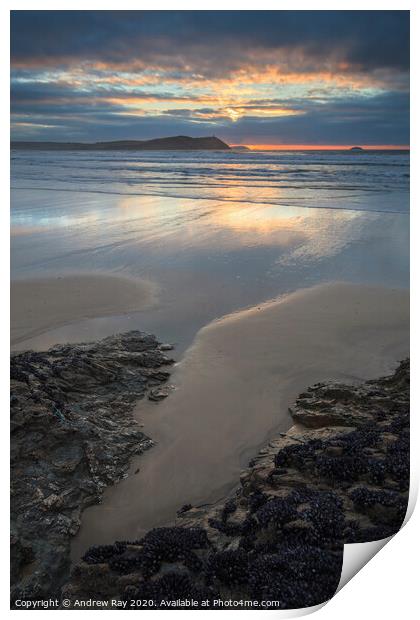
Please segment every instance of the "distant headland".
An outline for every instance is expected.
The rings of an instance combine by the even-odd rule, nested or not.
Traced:
[[[362,151],[364,150],[363,147],[358,146],[354,146],[349,149],[352,151]]]
[[[230,150],[230,146],[215,136],[209,137],[201,137],[195,138],[187,136],[175,136],[148,140],[131,140],[100,142],[90,143],[68,142],[24,141],[11,141],[11,149],[50,150],[55,150],[59,151],[68,150],[177,150]]]

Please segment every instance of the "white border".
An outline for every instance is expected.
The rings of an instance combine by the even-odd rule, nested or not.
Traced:
[[[418,87],[420,22],[414,2],[381,0],[369,1],[322,1],[318,2],[261,0],[257,3],[246,0],[214,0],[210,2],[202,1],[199,6],[190,0],[141,2],[128,1],[112,2],[106,0],[85,2],[74,0],[70,2],[45,1],[41,2],[19,1],[10,2],[6,0],[0,10],[1,48],[1,82],[3,89],[0,101],[2,106],[1,141],[2,164],[0,168],[2,179],[3,196],[8,196],[9,178],[9,14],[9,10],[129,10],[349,10],[411,10],[412,31],[411,42],[412,81],[411,94],[411,148],[412,170],[419,171],[418,138],[419,124],[417,116],[420,105]],[[419,538],[420,518],[418,509],[402,531],[394,537],[388,545],[325,606],[317,612],[319,620],[354,620],[355,613],[367,618],[373,616],[393,620],[397,615],[405,620],[417,617],[417,584],[418,562],[416,543]],[[8,326],[9,318],[8,300],[9,280],[9,244],[7,199],[0,206],[0,262],[3,285],[3,298],[0,308],[3,329],[1,333],[0,351],[2,384],[1,397],[3,420],[2,435],[5,445],[2,453],[3,497],[1,519],[4,549],[8,549],[8,446],[5,421],[8,417],[9,402],[7,391],[9,359],[8,353],[9,341]],[[417,392],[420,380],[416,353],[419,341],[418,323],[413,321],[411,334],[412,348],[412,451],[411,456],[412,478],[411,505],[417,493],[419,476],[419,398]],[[416,317],[419,310],[418,291],[414,281],[419,263],[416,234],[420,232],[418,227],[420,203],[418,172],[413,175],[411,187],[411,271],[412,275],[411,302],[412,317]],[[7,553],[3,555],[1,578],[2,593],[1,604],[7,615],[14,612],[9,611],[9,559]],[[254,618],[260,615],[255,611],[231,611],[230,614],[237,614],[252,613]],[[173,620],[184,617],[184,611],[172,611]],[[164,612],[144,612],[143,616],[152,613],[154,618],[159,618]],[[286,612],[270,611],[263,614],[292,615]],[[53,619],[64,611],[49,611]],[[206,618],[216,613],[208,610]],[[90,614],[100,614],[98,610]]]

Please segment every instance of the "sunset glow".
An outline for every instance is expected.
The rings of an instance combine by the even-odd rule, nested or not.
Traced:
[[[291,145],[283,144],[272,145],[268,144],[266,145],[260,144],[250,145],[243,145],[252,150],[326,150],[350,150],[354,145],[307,145],[289,144]],[[364,150],[406,150],[410,148],[406,145],[356,145],[361,147]]]
[[[94,141],[116,139],[143,139],[173,135],[216,135],[229,144],[251,145],[252,149],[273,148],[347,148],[355,143],[370,148],[404,148],[409,144],[408,122],[408,44],[409,21],[407,12],[332,11],[298,12],[209,11],[184,12],[74,11],[12,12],[12,138],[19,140],[57,140]],[[328,46],[323,45],[328,31]]]

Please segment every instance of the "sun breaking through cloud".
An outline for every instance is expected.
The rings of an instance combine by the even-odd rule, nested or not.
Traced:
[[[195,11],[33,11],[12,12],[12,139],[69,140],[143,139],[178,134],[198,135],[215,134],[230,143],[259,145],[322,144],[408,144],[409,70],[409,13],[402,11]]]

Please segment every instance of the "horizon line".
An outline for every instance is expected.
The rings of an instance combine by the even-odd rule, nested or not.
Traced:
[[[377,145],[352,144],[344,145],[334,145],[328,144],[322,145],[300,144],[238,144],[236,145],[230,145],[232,148],[244,146],[252,150],[349,150],[355,147],[359,147],[365,150],[410,150],[410,145],[379,144]]]
[[[231,148],[244,147],[254,151],[263,150],[349,150],[356,147],[366,150],[405,150],[410,151],[410,145],[404,144],[368,144],[342,144],[338,145],[332,144],[264,144],[242,143],[230,144],[226,141],[216,136],[201,136],[193,139],[201,139],[211,137],[219,139]],[[42,140],[9,138],[11,143],[16,142],[41,143],[84,144],[88,145],[104,143],[121,142],[145,142],[183,137],[191,138],[191,136],[185,136],[177,135],[175,136],[167,136],[163,138],[140,138],[101,140],[96,140],[92,142],[78,142],[66,139],[40,139]]]

